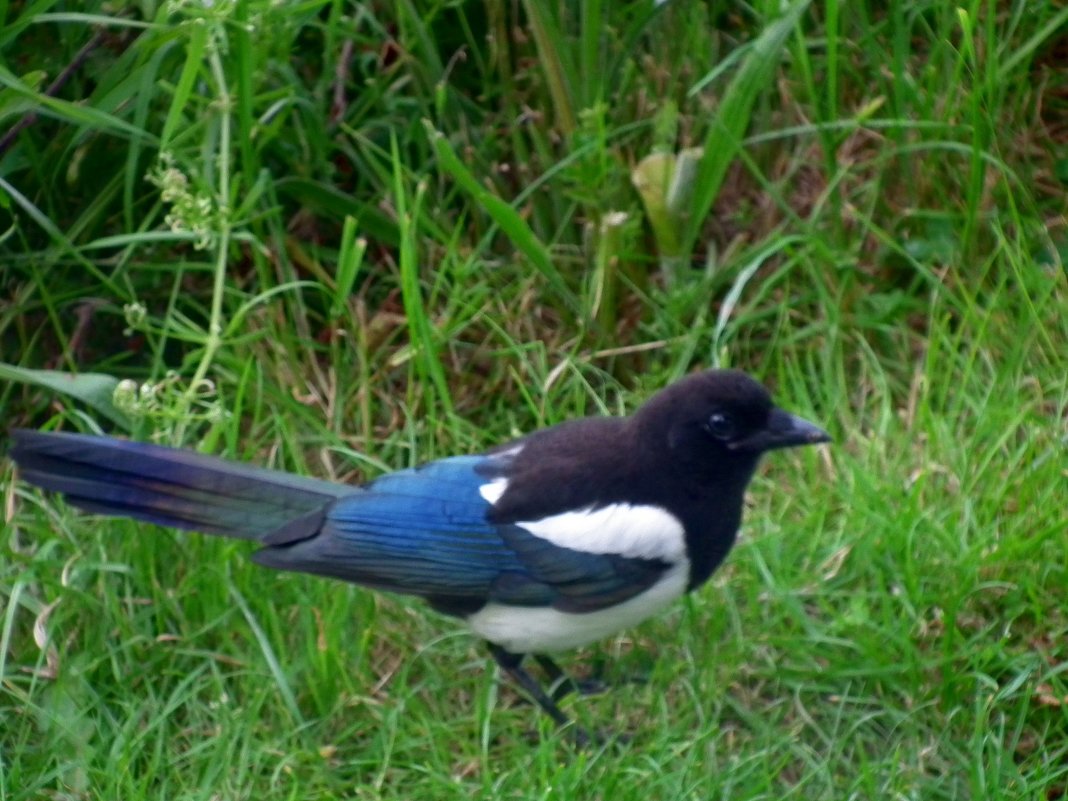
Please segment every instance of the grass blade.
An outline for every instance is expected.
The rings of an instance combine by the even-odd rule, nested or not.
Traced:
[[[70,397],[82,402],[125,430],[131,430],[131,424],[127,416],[114,405],[113,397],[120,380],[110,375],[89,372],[78,374],[53,370],[30,369],[0,362],[0,379],[39,386]]]
[[[428,132],[440,165],[489,215],[507,237],[547,280],[552,290],[564,299],[571,311],[577,313],[580,307],[578,300],[556,268],[548,249],[538,238],[530,227],[513,207],[483,186],[465,166],[445,136],[428,125]]]
[[[739,148],[749,123],[753,106],[758,95],[769,83],[786,39],[793,30],[811,0],[797,0],[781,17],[769,25],[753,43],[740,68],[728,86],[704,142],[704,154],[699,164],[694,190],[694,202],[684,238],[684,252],[691,255],[704,222],[718,195],[725,175]]]

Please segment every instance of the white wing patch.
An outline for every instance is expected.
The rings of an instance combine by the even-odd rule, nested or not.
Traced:
[[[677,518],[662,508],[654,506],[635,506],[628,504],[613,504],[599,508],[568,512],[516,524],[532,534],[561,547],[597,554],[616,554],[631,558],[657,559],[676,564],[686,559],[684,527]],[[480,490],[486,498],[488,485],[483,485]]]
[[[594,612],[570,613],[548,608],[517,607],[492,602],[467,618],[467,623],[477,635],[515,654],[552,652],[571,649],[602,639],[623,629],[631,627],[661,611],[684,593],[688,582],[689,564],[685,557],[666,572],[659,581],[644,592],[620,604]]]

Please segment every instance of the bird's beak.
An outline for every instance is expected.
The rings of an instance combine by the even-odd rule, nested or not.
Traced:
[[[775,407],[769,416],[767,426],[762,430],[744,439],[731,442],[728,447],[735,450],[758,452],[790,447],[830,442],[831,438],[823,429],[804,419],[786,412]]]

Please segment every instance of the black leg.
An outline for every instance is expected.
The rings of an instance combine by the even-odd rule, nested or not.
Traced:
[[[571,693],[576,692],[584,696],[601,695],[609,690],[609,683],[595,676],[587,679],[576,679],[567,675],[551,658],[545,655],[534,655],[535,659],[546,674],[551,684],[551,694],[554,701],[559,701]]]
[[[522,687],[525,692],[560,726],[565,726],[572,721],[545,692],[534,677],[521,665],[523,655],[509,652],[491,643],[489,648],[496,661],[507,674]],[[590,736],[578,726],[572,728],[574,738],[581,747],[590,744]],[[563,675],[562,671],[549,660],[559,674]]]
[[[550,685],[551,696],[556,702],[579,689],[577,685],[557,664],[554,660],[545,655],[538,654],[533,657],[545,673]]]

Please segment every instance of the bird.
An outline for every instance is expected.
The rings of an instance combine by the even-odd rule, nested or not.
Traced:
[[[256,542],[255,564],[338,579],[379,591],[417,596],[439,612],[461,620],[488,645],[495,662],[561,727],[570,726],[580,744],[593,739],[559,707],[560,692],[549,693],[523,662],[530,655],[563,693],[576,688],[551,655],[599,641],[661,612],[680,597],[703,586],[733,547],[742,518],[745,491],[764,452],[831,441],[824,429],[775,405],[766,387],[742,371],[714,369],[692,373],[657,392],[629,416],[590,417],[558,423],[478,454],[453,456],[385,474],[362,485],[348,485],[243,464],[187,450],[105,436],[20,429],[13,432],[12,456],[24,481],[64,495],[68,503],[87,512]]]

